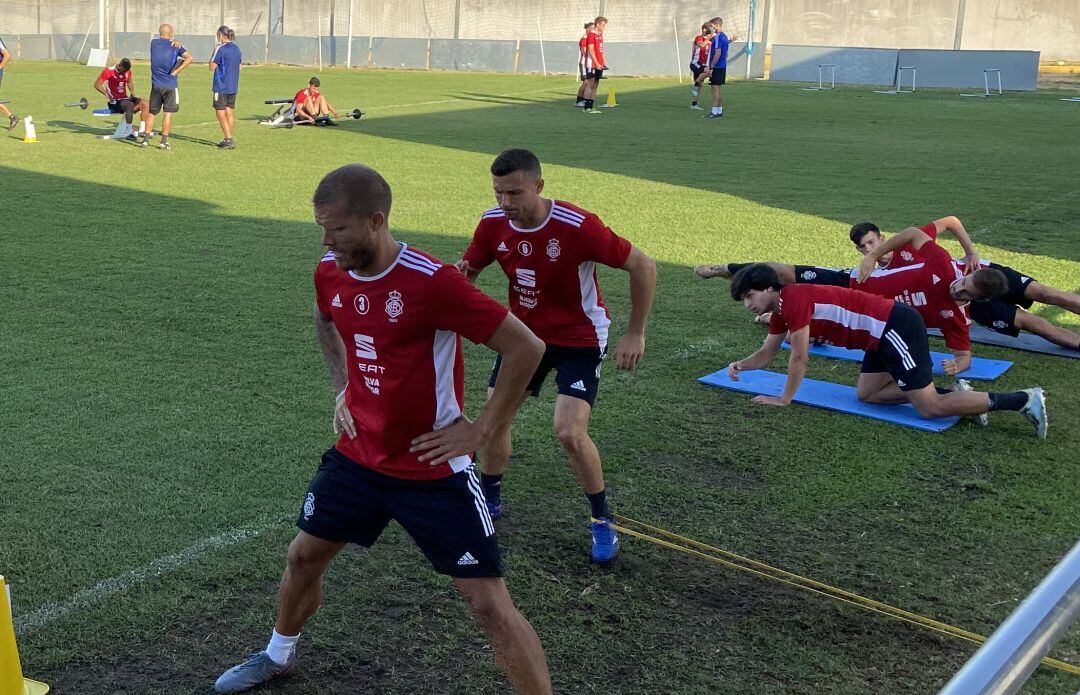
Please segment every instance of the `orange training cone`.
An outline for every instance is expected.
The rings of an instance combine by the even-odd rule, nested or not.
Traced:
[[[15,637],[8,590],[3,576],[0,574],[0,695],[44,695],[49,692],[49,686],[44,683],[23,678]]]

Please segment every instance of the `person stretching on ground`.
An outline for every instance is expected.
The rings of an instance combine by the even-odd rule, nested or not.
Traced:
[[[294,120],[299,123],[314,124],[318,118],[330,115],[337,117],[337,112],[320,91],[321,83],[317,77],[312,77],[309,81],[308,86],[298,91],[294,97]]]

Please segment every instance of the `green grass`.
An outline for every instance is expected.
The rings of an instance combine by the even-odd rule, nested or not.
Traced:
[[[2,95],[38,121],[39,144],[0,136],[0,374],[0,570],[13,585],[16,622],[106,580],[135,571],[130,587],[19,634],[24,669],[64,693],[202,693],[226,666],[267,639],[292,521],[330,435],[331,393],[311,327],[312,271],[321,251],[308,200],[320,176],[342,163],[361,161],[382,171],[394,189],[395,235],[452,262],[460,256],[481,212],[492,204],[488,166],[495,152],[514,146],[532,147],[545,163],[546,192],[592,210],[660,262],[660,281],[645,360],[634,375],[607,369],[592,427],[618,512],[980,633],[989,634],[1079,537],[1080,382],[1076,362],[979,346],[977,354],[1017,361],[994,389],[1046,386],[1051,410],[1050,438],[1041,443],[1018,417],[997,413],[987,431],[965,422],[938,436],[807,408],[759,409],[742,396],[701,388],[693,380],[753,351],[763,336],[720,281],[700,282],[689,269],[696,262],[767,259],[839,265],[857,261],[845,234],[850,223],[870,218],[889,231],[949,214],[960,215],[985,255],[1066,290],[1080,288],[1080,201],[1073,134],[1077,110],[1044,92],[973,101],[942,90],[889,98],[859,87],[814,94],[784,84],[736,83],[727,88],[728,116],[717,124],[687,110],[687,86],[661,80],[615,80],[621,107],[592,118],[569,108],[572,81],[564,77],[327,70],[322,81],[335,105],[369,112],[337,129],[269,130],[253,123],[263,98],[291,95],[310,74],[297,68],[252,68],[242,77],[236,151],[217,152],[208,74],[198,65],[186,74],[172,153],[93,139],[110,125],[59,105],[91,93],[92,68],[23,62],[6,71]],[[804,693],[929,692],[941,686],[973,652],[972,646],[626,538],[620,564],[605,572],[587,564],[586,505],[551,430],[551,386],[520,412],[506,494],[511,510],[499,528],[513,594],[542,637],[559,692]],[[272,692],[494,693],[506,690],[486,644],[449,585],[395,527],[371,552],[343,554],[328,574],[326,604],[305,630],[299,672]],[[262,528],[263,533],[156,576],[139,569],[237,528]],[[626,274],[604,269],[600,278],[619,336],[629,314]],[[469,345],[467,407],[476,412],[491,355]],[[1039,669],[1027,692],[1072,692],[1079,679]],[[808,376],[854,384],[858,366],[813,360]],[[1054,654],[1080,664],[1080,636],[1075,628]],[[501,300],[506,281],[490,270],[480,285]],[[1049,319],[1080,330],[1080,317],[1040,307]]]

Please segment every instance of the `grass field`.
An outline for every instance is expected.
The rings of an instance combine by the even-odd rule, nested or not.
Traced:
[[[545,164],[546,193],[590,209],[660,262],[660,279],[645,360],[633,375],[606,368],[593,426],[617,512],[985,635],[991,632],[1080,536],[1080,362],[976,346],[978,354],[1017,362],[993,388],[1046,387],[1052,426],[1045,442],[1014,414],[994,414],[986,431],[966,421],[943,434],[929,434],[798,406],[762,410],[741,396],[700,387],[694,379],[752,352],[764,336],[721,281],[698,281],[690,267],[703,261],[768,259],[839,266],[857,262],[845,230],[868,218],[890,231],[953,213],[963,219],[983,254],[1060,288],[1080,288],[1080,198],[1075,138],[1080,109],[1044,92],[981,100],[933,89],[891,98],[858,87],[814,94],[778,83],[732,83],[726,118],[713,123],[688,110],[687,86],[668,80],[615,80],[620,107],[593,117],[571,109],[571,77],[325,70],[323,88],[338,108],[362,107],[368,115],[337,128],[272,130],[254,124],[264,98],[291,95],[310,76],[306,69],[252,67],[241,80],[236,151],[220,152],[204,66],[182,75],[183,100],[170,153],[94,139],[112,125],[60,104],[90,95],[94,69],[71,65],[22,63],[6,71],[2,95],[38,121],[39,144],[0,136],[0,570],[10,581],[24,671],[62,693],[206,693],[219,672],[266,643],[292,523],[330,434],[332,395],[311,325],[312,271],[322,251],[308,200],[322,174],[356,160],[377,168],[394,187],[394,235],[450,261],[458,259],[482,211],[493,204],[487,165],[502,148],[531,147]],[[498,525],[512,592],[546,646],[557,691],[579,693],[918,693],[941,687],[975,647],[630,539],[610,571],[589,566],[585,503],[551,431],[552,386],[517,417],[515,455],[505,482],[509,513]],[[305,630],[296,675],[267,693],[505,693],[487,644],[451,588],[395,526],[371,552],[342,554],[328,574],[326,604]],[[600,278],[618,337],[629,315],[626,273],[603,269]],[[467,411],[477,412],[491,354],[469,345]],[[1080,679],[1040,667],[1025,692],[1074,693]],[[858,366],[813,359],[808,377],[854,384]],[[1080,665],[1080,629],[1075,626],[1053,655]],[[1041,306],[1039,314],[1080,331],[1079,317]],[[506,280],[489,270],[480,285],[503,300]],[[145,92],[149,69],[139,64],[136,85]]]

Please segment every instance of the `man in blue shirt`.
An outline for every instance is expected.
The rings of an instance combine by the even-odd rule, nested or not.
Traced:
[[[0,83],[2,83],[3,73],[3,69],[9,60],[11,55],[4,43],[0,38]],[[0,113],[2,113],[8,118],[8,131],[14,130],[18,122],[18,118],[0,101]]]
[[[232,137],[234,125],[234,112],[236,95],[238,91],[240,67],[242,59],[242,52],[234,43],[235,33],[231,28],[223,25],[217,31],[218,44],[209,63],[209,68],[213,73],[214,108],[220,125],[224,134],[224,139],[217,144],[219,148],[234,149],[235,145]]]
[[[730,39],[723,30],[723,20],[718,16],[709,21],[715,32],[710,50],[708,66],[707,71],[709,75],[713,100],[711,113],[704,117],[714,119],[723,117],[723,98],[721,86],[726,83],[726,73],[728,52]]]
[[[149,99],[149,116],[140,143],[140,147],[148,147],[156,115],[163,109],[165,113],[162,126],[160,148],[164,150],[171,149],[168,139],[171,129],[172,114],[178,112],[180,100],[178,86],[178,74],[188,67],[192,60],[190,52],[178,41],[174,40],[172,25],[162,23],[158,32],[159,37],[150,41],[152,88]]]

